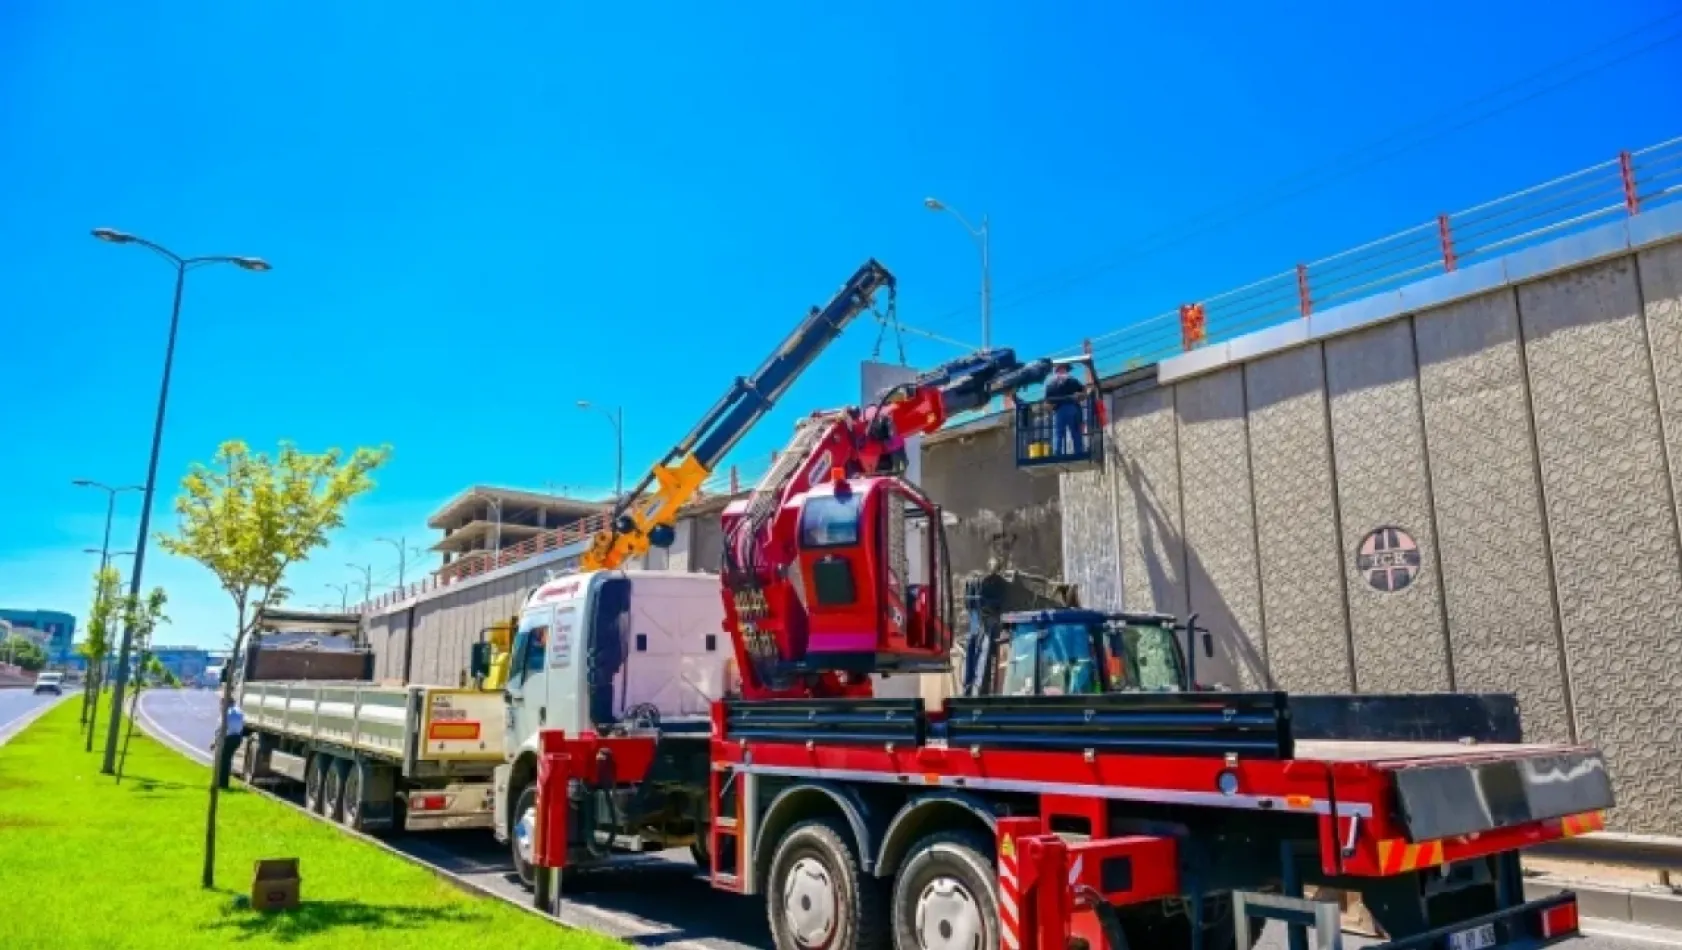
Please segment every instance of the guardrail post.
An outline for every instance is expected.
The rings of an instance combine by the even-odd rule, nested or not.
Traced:
[[[1299,263],[1296,268],[1299,309],[1302,316],[1306,318],[1312,313],[1312,301],[1309,283],[1308,268],[1307,264]]]
[[[1619,158],[1620,170],[1627,212],[1631,215],[1639,214],[1640,209],[1640,199],[1637,181],[1632,156],[1628,150],[1620,151]]]
[[[1455,270],[1458,265],[1453,243],[1450,217],[1446,214],[1439,214],[1437,219],[1439,239],[1444,266],[1447,273]]]
[[[1182,304],[1179,310],[1183,352],[1188,352],[1204,344],[1206,340],[1206,321],[1204,307],[1201,303]]]

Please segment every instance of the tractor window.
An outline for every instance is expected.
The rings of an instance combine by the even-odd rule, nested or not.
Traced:
[[[856,545],[860,537],[860,517],[862,494],[854,492],[843,496],[824,496],[807,499],[801,514],[801,547],[808,549]]]
[[[1097,693],[1101,686],[1092,651],[1092,631],[1086,624],[1053,624],[1038,631],[1023,629],[1016,631],[1009,643],[1008,655],[1003,659],[1002,686],[1001,695],[1064,695]]]
[[[1121,653],[1126,659],[1127,688],[1148,692],[1169,692],[1183,689],[1184,683],[1181,653],[1175,632],[1167,628],[1149,625],[1134,625],[1121,628],[1118,634],[1121,639]]]

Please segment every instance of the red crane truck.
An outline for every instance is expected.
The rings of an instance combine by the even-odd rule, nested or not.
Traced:
[[[1600,828],[1613,798],[1604,760],[1594,748],[1517,743],[1516,711],[1490,696],[1295,697],[1283,692],[1103,688],[1074,696],[1046,688],[1038,658],[1022,693],[951,697],[940,707],[873,694],[879,676],[948,670],[956,608],[939,506],[900,475],[899,438],[938,429],[951,416],[1044,379],[1049,367],[993,350],[953,363],[889,393],[875,406],[812,415],[757,489],[724,512],[723,628],[736,680],[695,729],[647,710],[627,717],[578,713],[539,727],[498,776],[498,834],[511,835],[543,907],[556,906],[562,869],[615,861],[618,853],[690,844],[714,888],[765,897],[773,945],[782,950],[1249,949],[1258,919],[1285,920],[1295,945],[1337,946],[1337,906],[1303,898],[1309,886],[1358,893],[1395,948],[1539,947],[1577,932],[1577,904],[1571,893],[1526,902],[1517,857],[1522,848]],[[564,642],[590,684],[609,684],[626,659],[624,611],[639,582],[608,570],[566,581],[579,591],[567,624],[583,638]],[[1118,622],[1100,611],[1050,610],[1004,616],[1011,642],[1050,641]],[[730,410],[729,401],[704,424],[724,427],[689,443],[706,462],[758,415]],[[736,393],[781,392],[787,379],[738,380]],[[1082,413],[1095,447],[1102,420],[1095,394]],[[908,543],[912,521],[923,526],[931,543]],[[618,651],[603,677],[597,650]],[[516,637],[516,658],[533,645]]]

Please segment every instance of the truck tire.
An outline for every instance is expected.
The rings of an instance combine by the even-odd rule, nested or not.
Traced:
[[[530,891],[535,885],[535,875],[532,863],[532,841],[535,825],[536,785],[529,783],[519,789],[514,798],[514,805],[508,816],[510,849],[513,865],[522,887]]]
[[[882,882],[864,873],[844,828],[833,819],[812,819],[796,826],[780,841],[771,863],[767,883],[769,924],[777,950],[877,950],[885,944],[887,925]]]
[[[307,811],[316,814],[322,814],[324,771],[328,758],[320,754],[310,755],[305,769],[304,806]]]
[[[362,824],[364,784],[364,768],[361,763],[352,761],[348,764],[343,785],[341,814],[343,824],[351,830],[360,832],[364,830]]]
[[[931,835],[914,844],[894,880],[892,902],[893,937],[896,950],[991,950],[1001,945],[993,845],[975,833],[950,831]]]
[[[341,822],[343,817],[343,795],[346,762],[336,759],[329,759],[323,769],[322,792],[322,814],[330,820],[336,822]]]

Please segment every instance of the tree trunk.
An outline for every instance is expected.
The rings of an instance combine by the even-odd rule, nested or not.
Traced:
[[[213,747],[205,832],[204,857],[201,879],[201,888],[214,889],[216,849],[216,822],[219,799],[218,771],[222,758],[223,747],[227,740],[227,712],[231,705],[234,676],[233,664],[240,659],[241,649],[246,638],[246,604],[238,600],[238,623],[235,641],[223,677],[218,719]]]
[[[85,751],[92,752],[93,738],[97,728],[100,693],[103,687],[103,678],[96,678],[94,685],[90,713],[87,723],[87,729]]]

